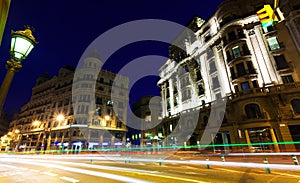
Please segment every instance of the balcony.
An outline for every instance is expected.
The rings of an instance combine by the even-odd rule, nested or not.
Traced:
[[[286,63],[279,65],[276,66],[276,70],[280,73],[278,74],[284,74],[293,72],[293,67],[291,62],[287,62],[289,63]]]
[[[251,55],[250,51],[244,51],[240,52],[240,55],[238,56],[227,55],[227,62],[228,64],[235,61],[236,60],[242,59],[247,57],[251,57]]]
[[[269,90],[266,88],[251,88],[251,89],[240,91],[236,93],[233,93],[230,98],[233,99],[235,99],[245,97],[256,97],[258,95],[267,95],[267,94]]]
[[[299,91],[300,87],[300,82],[292,82],[294,83],[290,83],[279,85],[268,87],[268,89],[270,93],[274,93],[289,92],[293,90]]]
[[[252,120],[250,121],[255,121],[260,120],[258,121],[263,120],[267,120],[268,118],[268,114],[265,112],[264,112],[250,116],[244,115],[241,116],[242,121],[247,121]]]
[[[237,79],[241,77],[247,78],[254,77],[258,74],[257,73],[256,69],[251,69],[249,70],[245,70],[245,72],[236,73],[236,72],[231,75],[231,79],[233,80]]]
[[[228,39],[224,38],[223,39],[223,43],[224,47],[228,46],[229,44],[234,43],[239,40],[243,40],[246,39],[246,35],[242,33],[241,33],[237,35],[235,35],[235,36]]]

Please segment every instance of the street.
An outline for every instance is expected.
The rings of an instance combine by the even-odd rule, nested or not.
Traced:
[[[13,182],[23,183],[34,182],[56,182],[60,183],[67,182],[86,182],[90,183],[103,182],[133,182],[137,183],[158,182],[197,182],[201,183],[212,182],[268,182],[277,183],[286,182],[295,183],[300,181],[300,170],[292,167],[296,165],[287,165],[292,168],[289,170],[271,169],[269,174],[264,168],[235,167],[227,166],[225,162],[214,165],[214,161],[210,162],[209,169],[206,164],[196,164],[189,160],[180,160],[174,158],[155,162],[150,160],[147,162],[142,159],[138,162],[138,158],[132,158],[116,156],[88,155],[33,155],[29,156],[25,155],[0,155],[0,183]]]

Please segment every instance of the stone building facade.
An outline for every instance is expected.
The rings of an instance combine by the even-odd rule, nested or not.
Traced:
[[[19,117],[10,123],[10,127],[9,131],[12,136],[12,141],[11,145],[12,149],[24,151],[39,150],[55,150],[60,149],[67,150],[74,150],[91,149],[120,147],[125,145],[128,96],[128,85],[129,81],[127,77],[118,76],[120,83],[112,83],[117,75],[113,73],[105,70],[100,70],[102,63],[95,51],[85,58],[83,66],[75,70],[72,66],[66,66],[60,69],[57,76],[51,77],[47,74],[43,74],[36,80],[36,84],[32,89],[32,95],[29,102],[22,107]],[[114,102],[111,97],[112,87],[117,88],[118,93],[114,95]]]
[[[165,137],[174,135],[173,141],[168,143],[168,145],[176,144],[176,136],[172,132],[178,123],[179,118],[184,118],[185,127],[189,127],[189,115],[183,115],[198,110],[199,116],[194,132],[186,143],[192,145],[200,144],[202,136],[207,129],[216,127],[218,123],[222,123],[220,129],[211,135],[211,143],[215,145],[219,144],[224,146],[213,146],[213,150],[271,151],[275,152],[284,151],[293,151],[300,148],[298,144],[284,144],[288,142],[295,142],[300,140],[300,54],[299,46],[300,21],[300,2],[296,0],[281,1],[279,5],[281,10],[284,14],[285,20],[278,22],[273,26],[263,28],[256,14],[267,2],[259,0],[226,0],[218,8],[208,22],[196,17],[186,26],[194,32],[192,36],[184,31],[173,41],[182,45],[186,49],[181,49],[175,46],[170,46],[169,53],[169,58],[159,71],[161,80],[157,83],[161,89],[163,116],[164,120],[156,129],[156,133],[162,133]],[[216,106],[219,101],[226,101],[226,109]],[[242,144],[239,146],[228,146],[223,144]],[[214,115],[214,123],[208,121]],[[273,1],[267,1],[272,5]]]

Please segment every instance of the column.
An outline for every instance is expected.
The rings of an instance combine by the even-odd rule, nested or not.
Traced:
[[[278,147],[277,141],[273,128],[270,128],[270,133],[272,141],[274,144],[274,148],[275,152],[280,152],[279,145]]]
[[[111,140],[111,147],[114,148],[114,145],[115,137],[116,136],[112,135]]]
[[[248,149],[249,149],[251,153],[252,149],[252,147],[250,137],[247,129],[244,130],[245,134],[246,141],[248,145]]]
[[[49,133],[48,139],[47,146],[46,150],[49,151],[47,150],[52,150],[50,149],[51,141],[51,130]]]
[[[225,153],[229,153],[230,151],[230,147],[229,149],[228,142],[227,133],[225,132],[221,132],[222,136],[222,138],[224,146]]]

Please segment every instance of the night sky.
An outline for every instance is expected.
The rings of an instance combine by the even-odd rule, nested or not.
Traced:
[[[15,75],[4,108],[11,113],[18,109],[29,101],[31,94],[31,90],[35,83],[36,78],[41,74],[47,72],[52,76],[57,75],[60,68],[66,65],[76,66],[81,56],[90,43],[100,35],[111,28],[130,21],[144,19],[160,19],[172,21],[180,24],[185,25],[196,15],[206,20],[209,19],[223,0],[204,0],[184,1],[180,0],[166,1],[148,1],[142,0],[138,1],[132,0],[125,1],[121,0],[89,0],[85,1],[63,0],[44,0],[40,1],[36,0],[12,0],[0,50],[0,79],[2,84],[6,71],[5,62],[9,59],[10,39],[10,34],[11,30],[19,30],[24,29],[24,25],[29,25],[35,28],[34,36],[39,43],[32,51],[28,57],[23,63],[23,69]],[[105,69],[117,72],[123,65],[132,60],[147,55],[155,55],[168,56],[168,44],[152,41],[144,41],[128,45],[120,49],[109,58],[108,63]],[[159,88],[155,85],[159,77],[150,76],[138,81],[134,86],[131,92],[131,103],[144,95],[159,95]]]

